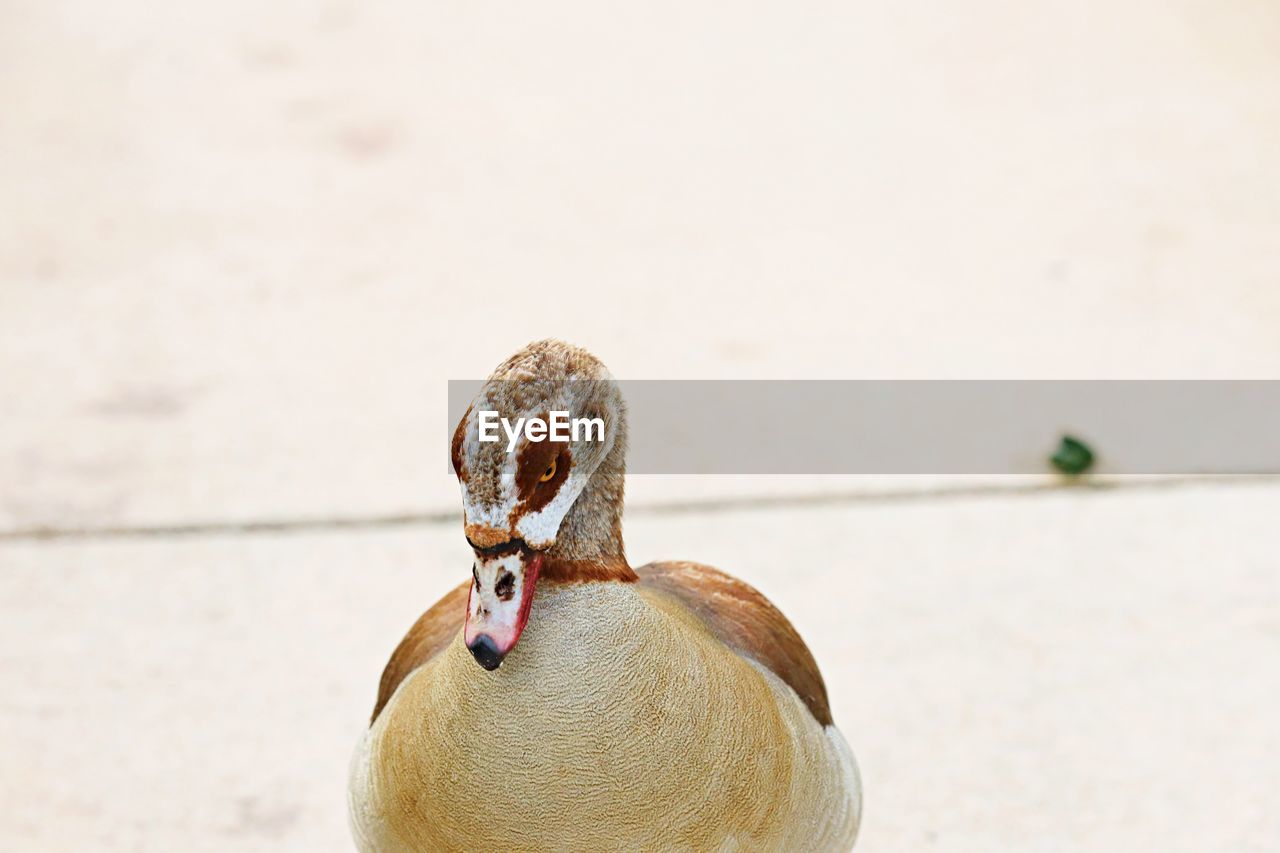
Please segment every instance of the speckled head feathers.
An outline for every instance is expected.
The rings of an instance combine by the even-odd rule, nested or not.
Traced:
[[[582,498],[598,519],[578,519],[568,531],[574,540],[570,549],[599,554],[611,543],[589,540],[613,537],[614,530],[597,530],[602,519],[610,529],[621,510],[623,464],[626,442],[626,409],[620,394],[603,362],[585,350],[557,340],[541,340],[525,347],[497,366],[455,430],[452,447],[453,464],[462,488],[466,531],[474,544],[487,548],[518,539],[537,550],[556,546],[562,527]],[[567,412],[570,419],[599,420],[603,425],[602,435],[586,429],[570,441],[530,440],[527,433],[510,440],[505,428],[496,430],[500,441],[481,441],[481,415],[491,411],[511,425],[522,419],[550,420],[553,412]]]

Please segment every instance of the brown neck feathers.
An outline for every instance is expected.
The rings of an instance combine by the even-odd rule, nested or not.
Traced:
[[[636,580],[626,560],[621,523],[624,501],[626,437],[624,418],[618,418],[619,431],[608,454],[596,469],[562,522],[556,538],[556,544],[549,550],[543,577],[567,581],[608,580]]]
[[[544,582],[568,584],[609,581],[628,582],[636,582],[639,578],[624,559],[605,562],[593,560],[567,560],[550,557],[543,562],[539,572],[539,581]]]

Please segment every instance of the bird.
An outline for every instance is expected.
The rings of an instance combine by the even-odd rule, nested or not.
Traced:
[[[503,362],[487,380],[453,432],[449,456],[462,493],[464,532],[474,556],[470,577],[444,596],[409,629],[383,671],[370,724],[360,738],[349,768],[348,811],[352,834],[361,852],[515,850],[848,851],[854,846],[863,809],[861,783],[854,755],[832,720],[825,684],[811,653],[791,623],[763,594],[733,576],[700,563],[676,561],[629,565],[621,536],[628,412],[617,384],[599,359],[585,350],[553,339],[530,344]],[[604,429],[569,440],[540,440],[528,429],[515,441],[480,441],[479,414],[533,420],[558,412],[603,422]]]

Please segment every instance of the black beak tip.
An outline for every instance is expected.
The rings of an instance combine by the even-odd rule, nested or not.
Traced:
[[[498,668],[502,662],[503,656],[498,650],[492,639],[486,635],[480,635],[468,648],[477,662],[487,671],[492,671]]]

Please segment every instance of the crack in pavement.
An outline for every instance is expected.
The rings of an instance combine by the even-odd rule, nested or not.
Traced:
[[[1083,481],[1039,480],[1028,483],[981,483],[913,489],[885,489],[767,496],[763,495],[657,502],[627,507],[628,517],[725,513],[730,512],[849,505],[885,505],[1055,494],[1110,493],[1204,487],[1280,485],[1280,474],[1181,475],[1155,478],[1091,478]],[[144,525],[66,527],[44,526],[0,530],[0,542],[44,542],[129,539],[280,535],[332,531],[376,531],[400,528],[429,527],[462,521],[460,511],[442,510],[361,516],[324,516],[244,520],[216,520]]]

